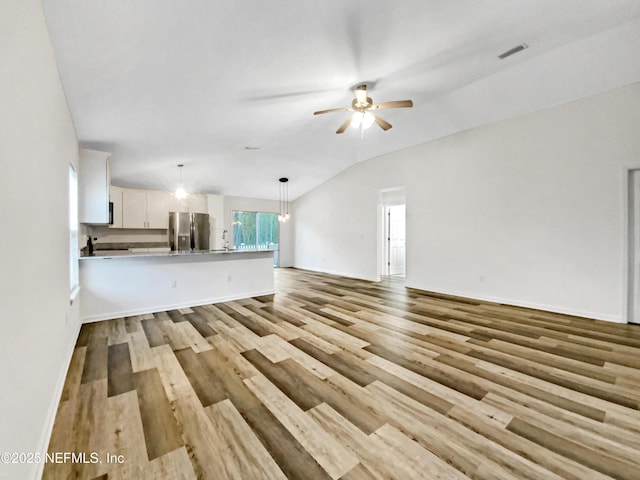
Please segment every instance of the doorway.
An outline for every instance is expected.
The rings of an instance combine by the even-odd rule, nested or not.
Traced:
[[[379,273],[381,277],[404,279],[406,274],[406,214],[405,191],[404,187],[399,187],[380,191],[380,214]]]

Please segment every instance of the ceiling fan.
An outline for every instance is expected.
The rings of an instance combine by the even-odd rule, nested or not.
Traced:
[[[350,124],[355,128],[360,128],[364,129],[368,128],[375,122],[385,131],[393,127],[392,125],[377,115],[372,112],[388,108],[405,108],[414,106],[412,100],[408,100],[392,101],[374,104],[371,98],[367,96],[367,88],[366,83],[355,87],[355,97],[350,108],[335,108],[313,112],[317,115],[333,112],[345,111],[356,112],[348,119],[336,130],[336,134],[342,134]]]

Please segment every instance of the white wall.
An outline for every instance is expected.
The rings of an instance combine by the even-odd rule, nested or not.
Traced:
[[[640,83],[440,139],[356,165],[294,202],[295,267],[337,273],[368,279],[376,279],[377,217],[378,191],[389,187],[406,186],[407,204],[407,286],[623,322],[625,221],[624,166],[640,166]]]
[[[0,194],[2,234],[0,238],[0,251],[3,257],[0,278],[0,353],[0,377],[2,381],[0,400],[0,452],[32,452],[46,449],[51,425],[79,324],[77,306],[69,304],[68,168],[70,163],[77,165],[78,148],[74,130],[61,85],[39,0],[20,0],[0,3],[0,146]],[[0,478],[37,478],[41,465],[32,464],[16,465],[0,464]]]
[[[224,242],[222,238],[225,223],[224,218],[224,196],[215,194],[206,194],[207,202],[207,210],[210,216],[211,229],[210,232],[210,249],[214,249],[218,250],[224,248]]]

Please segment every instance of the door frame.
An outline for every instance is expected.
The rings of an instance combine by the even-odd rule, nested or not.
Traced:
[[[379,190],[378,195],[377,221],[378,225],[377,258],[377,277],[378,281],[384,276],[389,276],[389,253],[390,243],[386,240],[388,237],[388,216],[386,215],[387,207],[398,205],[405,205],[405,280],[406,278],[408,269],[407,254],[407,238],[406,233],[407,229],[406,198],[406,189],[403,185]]]
[[[634,312],[634,289],[640,296],[640,280],[636,286],[634,280],[635,277],[636,257],[640,257],[640,238],[634,239],[636,223],[640,228],[640,207],[636,213],[633,203],[635,198],[634,191],[634,172],[637,172],[637,178],[635,178],[640,188],[640,166],[628,166],[623,168],[622,180],[623,202],[623,254],[624,258],[623,265],[623,300],[621,321],[628,323],[640,324],[640,317],[636,323],[633,318]]]

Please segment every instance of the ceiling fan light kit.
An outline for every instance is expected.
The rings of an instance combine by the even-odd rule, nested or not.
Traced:
[[[385,102],[378,104],[373,104],[373,100],[367,96],[367,88],[366,84],[361,84],[354,89],[355,97],[350,108],[335,108],[324,110],[314,112],[314,115],[343,111],[353,112],[355,113],[341,125],[336,132],[336,134],[342,134],[350,124],[356,129],[360,127],[362,131],[370,127],[375,122],[385,131],[393,127],[391,124],[372,112],[373,111],[389,108],[409,108],[413,106],[412,100],[405,100]]]
[[[350,123],[352,127],[357,129],[361,127],[363,129],[367,129],[371,127],[375,120],[374,116],[368,112],[357,112],[353,114],[351,119],[351,123]]]

